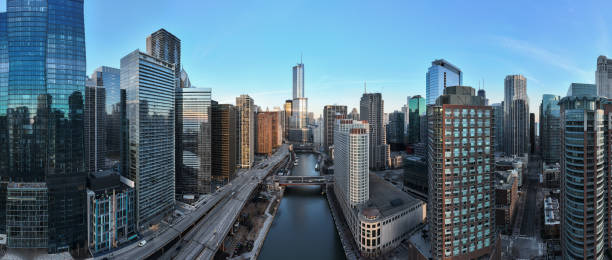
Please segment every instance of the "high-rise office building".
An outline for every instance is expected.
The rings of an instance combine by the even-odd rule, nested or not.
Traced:
[[[429,128],[433,130],[429,132],[429,153],[428,157],[429,187],[427,217],[429,224],[431,244],[431,252],[434,259],[476,259],[491,254],[495,244],[493,184],[494,144],[492,137],[493,127],[492,108],[485,105],[485,99],[475,95],[475,91],[472,87],[454,86],[445,88],[444,95],[440,96],[435,105],[428,106]]]
[[[389,122],[387,126],[387,141],[390,146],[390,150],[399,151],[404,150],[405,146],[404,145],[404,124],[405,120],[404,117],[404,113],[397,111],[393,111],[395,112],[389,114]]]
[[[94,71],[91,75],[91,82],[98,87],[104,88],[106,97],[105,104],[105,128],[104,130],[106,146],[106,159],[113,163],[113,164],[119,161],[120,149],[120,69],[105,66],[101,66],[94,70]]]
[[[358,111],[357,108],[353,108],[349,114],[348,115],[348,119],[359,120],[360,120],[360,116]]]
[[[96,86],[94,82],[89,78],[85,91],[84,124],[84,133],[85,164],[88,172],[96,172],[105,168],[106,146],[106,125],[107,121],[105,109],[106,97],[106,92],[104,88]]]
[[[420,142],[424,142],[426,140],[421,140],[421,117],[426,116],[426,108],[425,99],[420,96],[419,94],[408,99],[409,114],[409,118],[408,143],[411,144],[415,144]]]
[[[574,83],[571,83],[569,88],[568,89],[567,96],[591,96],[593,97],[598,96],[598,93],[597,86],[594,84]]]
[[[517,155],[520,156],[529,152],[530,141],[529,140],[529,100],[527,94],[526,87],[527,85],[525,76],[519,75],[510,75],[505,78],[504,85],[505,85],[504,100],[504,152],[509,156]]]
[[[136,222],[138,230],[143,230],[154,224],[174,211],[175,197],[175,88],[174,65],[136,50],[121,59],[121,80],[122,124],[125,129],[122,132],[122,174],[135,183]]]
[[[239,135],[238,138],[239,146],[237,162],[239,167],[244,168],[249,168],[254,164],[255,142],[255,106],[254,101],[249,95],[241,95],[236,98],[236,106],[238,110],[238,131]]]
[[[597,95],[603,97],[612,98],[612,60],[607,58],[606,56],[599,56],[597,59],[597,67],[595,75],[596,79],[596,83]]]
[[[384,104],[381,93],[364,93],[361,98],[360,103],[360,121],[367,121],[369,126],[370,141],[369,150],[369,164],[372,169],[385,169],[389,158],[389,148],[386,142],[386,137],[385,128],[383,124]]]
[[[529,116],[529,131],[530,149],[530,153],[535,153],[536,149],[536,128],[535,115],[534,113],[530,113]]]
[[[323,144],[325,151],[329,154],[330,150],[328,149],[333,145],[334,137],[334,127],[336,123],[336,116],[345,116],[346,118],[347,112],[347,107],[340,105],[325,105],[323,112]]]
[[[176,108],[176,175],[176,189],[178,193],[188,197],[211,193],[211,124],[210,120],[211,92],[211,88],[175,88]]]
[[[477,93],[478,96],[484,98],[485,100],[485,104],[488,105],[489,105],[489,101],[486,97],[486,91],[483,89],[479,89]]]
[[[463,76],[462,71],[457,67],[451,64],[443,59],[433,60],[431,67],[428,68],[428,72],[426,74],[426,105],[435,104],[437,97],[443,94],[443,90],[447,87],[452,86],[461,85],[464,83],[462,82]]]
[[[213,182],[217,185],[222,185],[227,183],[234,178],[236,169],[238,152],[237,146],[238,140],[238,129],[237,122],[238,112],[236,107],[230,104],[217,104],[213,100],[211,117],[212,133],[212,140],[211,159],[212,163],[211,168]]]
[[[606,259],[605,254],[606,248],[610,247],[611,235],[610,202],[612,198],[610,191],[610,177],[607,169],[610,165],[610,157],[606,147],[610,145],[609,117],[612,111],[611,103],[604,97],[585,95],[566,96],[560,100],[561,136],[562,157],[561,162],[561,191],[561,246],[564,259]]]
[[[503,145],[504,139],[503,135],[504,131],[504,103],[503,101],[500,103],[496,103],[491,105],[493,111],[494,125],[495,126],[494,131],[494,151],[497,152],[502,152],[503,150]]]
[[[560,134],[560,108],[558,104],[560,97],[555,95],[548,94],[544,94],[542,98],[542,102],[540,106],[540,115],[539,119],[540,135],[540,147],[543,160],[547,163],[551,163],[560,162],[561,156],[560,152],[561,147]]]
[[[148,36],[146,40],[146,44],[147,54],[161,60],[169,63],[174,64],[174,71],[175,83],[177,88],[181,87],[181,43],[180,39],[171,33],[162,28]]]
[[[286,100],[283,106],[284,112],[285,112],[285,116],[284,135],[285,140],[288,140],[289,136],[289,131],[291,127],[290,122],[291,122],[292,112],[292,100]]]
[[[85,69],[85,42],[83,0],[40,1],[10,0],[5,3],[7,11],[0,14],[0,153],[0,233],[7,234],[8,248],[47,248],[50,253],[86,247],[85,206],[85,195],[86,171],[84,161],[84,101],[86,74]]]

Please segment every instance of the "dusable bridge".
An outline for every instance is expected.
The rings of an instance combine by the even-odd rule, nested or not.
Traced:
[[[334,183],[334,179],[332,175],[327,175],[325,176],[274,176],[273,181],[280,186],[308,185],[325,185]]]

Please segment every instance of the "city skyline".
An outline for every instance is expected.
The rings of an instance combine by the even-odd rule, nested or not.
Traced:
[[[601,1],[581,5],[565,3],[550,5],[546,3],[527,3],[508,6],[495,3],[483,3],[467,6],[452,2],[442,8],[429,3],[411,3],[410,8],[404,3],[395,3],[384,6],[359,5],[350,7],[343,19],[333,15],[346,6],[341,2],[324,5],[320,3],[268,3],[256,6],[251,4],[232,6],[232,3],[205,3],[196,2],[179,5],[169,2],[147,5],[136,2],[121,2],[122,8],[116,8],[118,3],[111,1],[93,1],[85,3],[85,21],[88,75],[99,66],[119,67],[119,59],[137,47],[146,51],[145,37],[163,27],[183,41],[183,64],[195,86],[213,88],[213,98],[221,103],[230,103],[239,94],[250,94],[263,108],[283,105],[276,100],[291,98],[291,66],[299,61],[302,52],[304,63],[308,65],[306,91],[313,113],[320,115],[325,104],[347,105],[349,110],[358,106],[364,81],[368,82],[368,92],[382,92],[387,111],[399,110],[408,96],[425,95],[425,72],[433,60],[443,58],[457,66],[465,73],[464,84],[476,88],[483,79],[491,103],[503,101],[503,80],[506,75],[521,74],[527,78],[530,107],[537,108],[543,94],[563,95],[571,82],[594,83],[597,55],[612,55],[607,29],[611,19],[604,17],[605,6],[612,4]],[[124,26],[124,18],[133,16],[130,27]],[[339,93],[349,93],[342,100],[333,99]],[[155,20],[138,18],[145,14],[156,16]],[[433,22],[428,15],[438,11],[437,19]],[[554,16],[542,17],[541,9]],[[0,3],[0,10],[6,10],[5,3]],[[329,91],[331,95],[321,95],[322,91]],[[520,17],[513,17],[516,12],[521,13]]]

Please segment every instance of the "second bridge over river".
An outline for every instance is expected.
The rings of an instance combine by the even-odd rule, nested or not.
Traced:
[[[308,185],[324,185],[331,184],[335,181],[332,175],[328,175],[326,176],[274,176],[273,181],[280,186]]]

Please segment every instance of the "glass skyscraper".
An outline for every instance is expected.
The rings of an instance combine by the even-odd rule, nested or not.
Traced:
[[[140,231],[147,228],[149,224],[155,223],[174,210],[175,196],[175,96],[174,65],[136,50],[121,59],[121,106],[123,107],[122,124],[126,129],[122,130],[122,163],[123,167],[122,174],[135,182],[136,219],[137,227]]]
[[[0,14],[0,140],[3,155],[0,164],[1,197],[0,208],[0,231],[8,234],[8,247],[47,247],[49,252],[56,252],[84,246],[85,236],[85,181],[86,175],[84,163],[83,118],[85,79],[85,40],[83,10],[83,0],[7,0],[7,13]],[[34,220],[40,228],[34,229],[21,218],[27,214],[29,220]],[[29,194],[37,198],[34,202],[19,199],[21,195],[25,198]]]
[[[409,126],[408,135],[408,144],[415,144],[426,140],[421,140],[421,117],[426,116],[426,108],[425,99],[420,96],[421,95],[417,95],[412,97],[408,99],[409,117],[409,121],[408,128]]]
[[[529,101],[526,89],[527,84],[525,76],[520,75],[507,75],[504,81],[505,86],[504,91],[504,142],[503,149],[507,156],[511,156],[516,155],[521,156],[524,154],[529,152],[530,141],[529,124]]]
[[[451,64],[444,59],[440,59],[432,62],[431,66],[426,74],[426,97],[427,105],[435,104],[437,97],[443,94],[443,92],[446,87],[453,86],[462,85],[462,81],[463,77],[462,71],[457,67]]]
[[[153,33],[147,37],[146,42],[147,54],[148,54],[156,58],[169,63],[174,64],[174,71],[175,81],[176,87],[181,87],[181,43],[180,39],[171,33],[162,28]]]
[[[106,158],[112,161],[118,161],[120,150],[120,69],[105,66],[101,66],[94,70],[91,76],[93,83],[98,87],[104,88],[106,99],[104,104],[105,114],[105,128],[102,130],[105,132]]]
[[[179,194],[186,195],[196,195],[211,193],[211,124],[210,120],[211,98],[211,88],[176,88],[176,95],[176,184],[176,189]]]
[[[560,134],[560,108],[558,104],[560,97],[555,95],[548,94],[544,94],[542,98],[542,102],[540,106],[540,142],[542,157],[543,160],[548,163],[560,162],[561,156],[560,151],[561,147]]]

